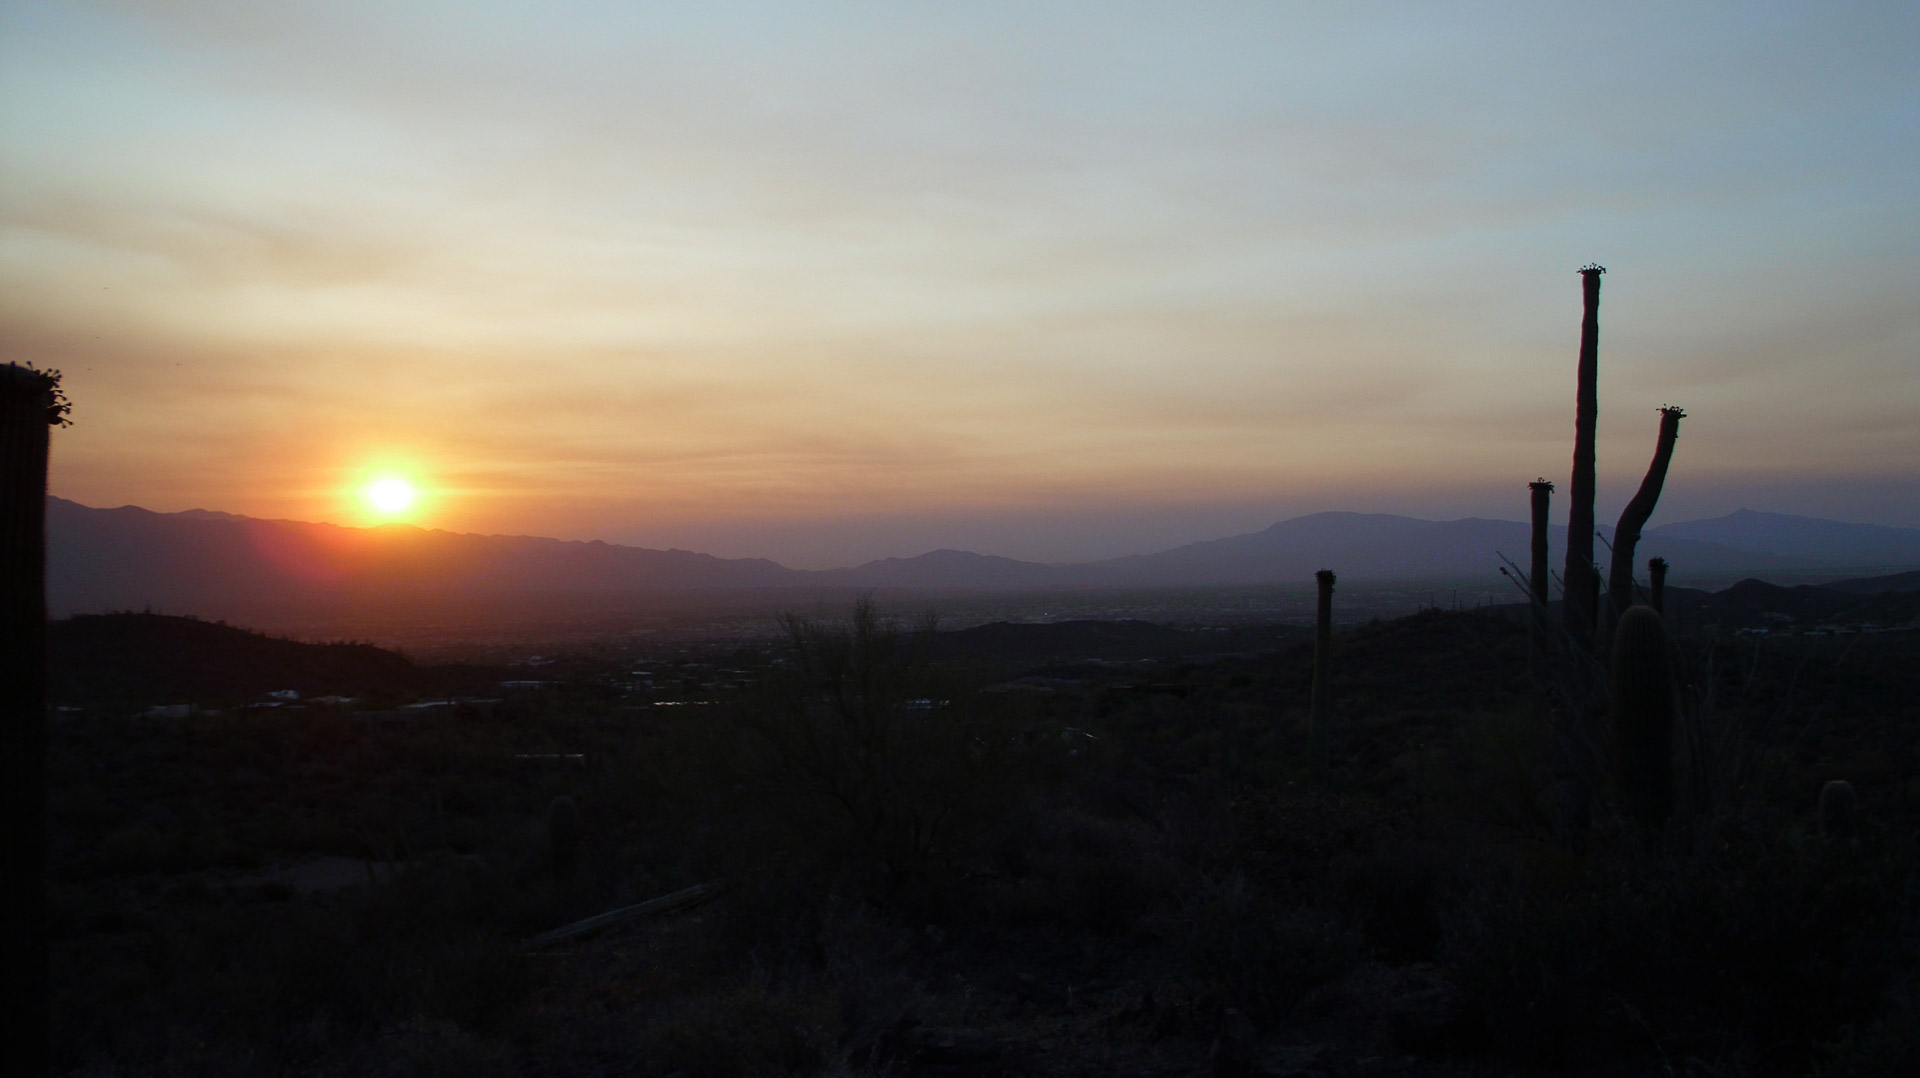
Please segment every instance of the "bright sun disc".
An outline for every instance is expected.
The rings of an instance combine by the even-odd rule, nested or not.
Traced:
[[[397,478],[384,478],[371,483],[366,490],[367,499],[375,508],[386,514],[397,514],[409,508],[415,500],[416,492],[413,486],[405,480]]]

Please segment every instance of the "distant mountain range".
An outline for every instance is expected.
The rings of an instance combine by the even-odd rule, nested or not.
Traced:
[[[601,600],[746,589],[921,589],[959,591],[1177,587],[1300,583],[1320,568],[1334,568],[1347,583],[1486,578],[1499,570],[1502,555],[1520,564],[1526,560],[1530,533],[1525,523],[1482,519],[1428,521],[1393,515],[1327,512],[1285,520],[1259,532],[1190,544],[1160,552],[1077,564],[1051,565],[949,549],[825,571],[795,570],[765,559],[725,559],[706,554],[544,538],[460,534],[401,525],[366,528],[261,519],[198,510],[164,515],[135,507],[100,509],[49,498],[49,600],[55,615],[149,608],[226,618],[315,607],[386,607],[460,599],[539,603],[591,596]],[[1726,517],[1655,527],[1642,539],[1635,561],[1661,555],[1675,566],[1676,578],[1732,580],[1736,576],[1820,572],[1862,574],[1920,569],[1920,531],[1741,510]],[[1559,566],[1565,529],[1555,529],[1553,564]]]

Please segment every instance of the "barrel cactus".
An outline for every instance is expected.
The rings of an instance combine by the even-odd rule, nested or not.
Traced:
[[[1647,835],[1655,834],[1674,813],[1673,743],[1677,725],[1678,690],[1672,646],[1663,618],[1649,606],[1633,606],[1622,614],[1615,629],[1612,659],[1612,721],[1616,780],[1623,811]]]

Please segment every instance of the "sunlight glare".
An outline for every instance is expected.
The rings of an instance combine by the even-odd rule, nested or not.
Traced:
[[[381,513],[391,516],[404,512],[414,503],[416,496],[415,488],[408,481],[395,477],[387,477],[375,481],[366,488],[366,498]]]

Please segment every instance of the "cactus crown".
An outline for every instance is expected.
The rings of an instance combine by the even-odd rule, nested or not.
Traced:
[[[10,362],[0,366],[0,387],[10,393],[40,396],[45,409],[47,424],[55,426],[71,425],[68,416],[71,406],[60,387],[61,373],[57,370],[41,370],[30,365]]]
[[[1583,275],[1590,274],[1604,274],[1607,268],[1597,263],[1590,263],[1580,268],[1578,272]]]

